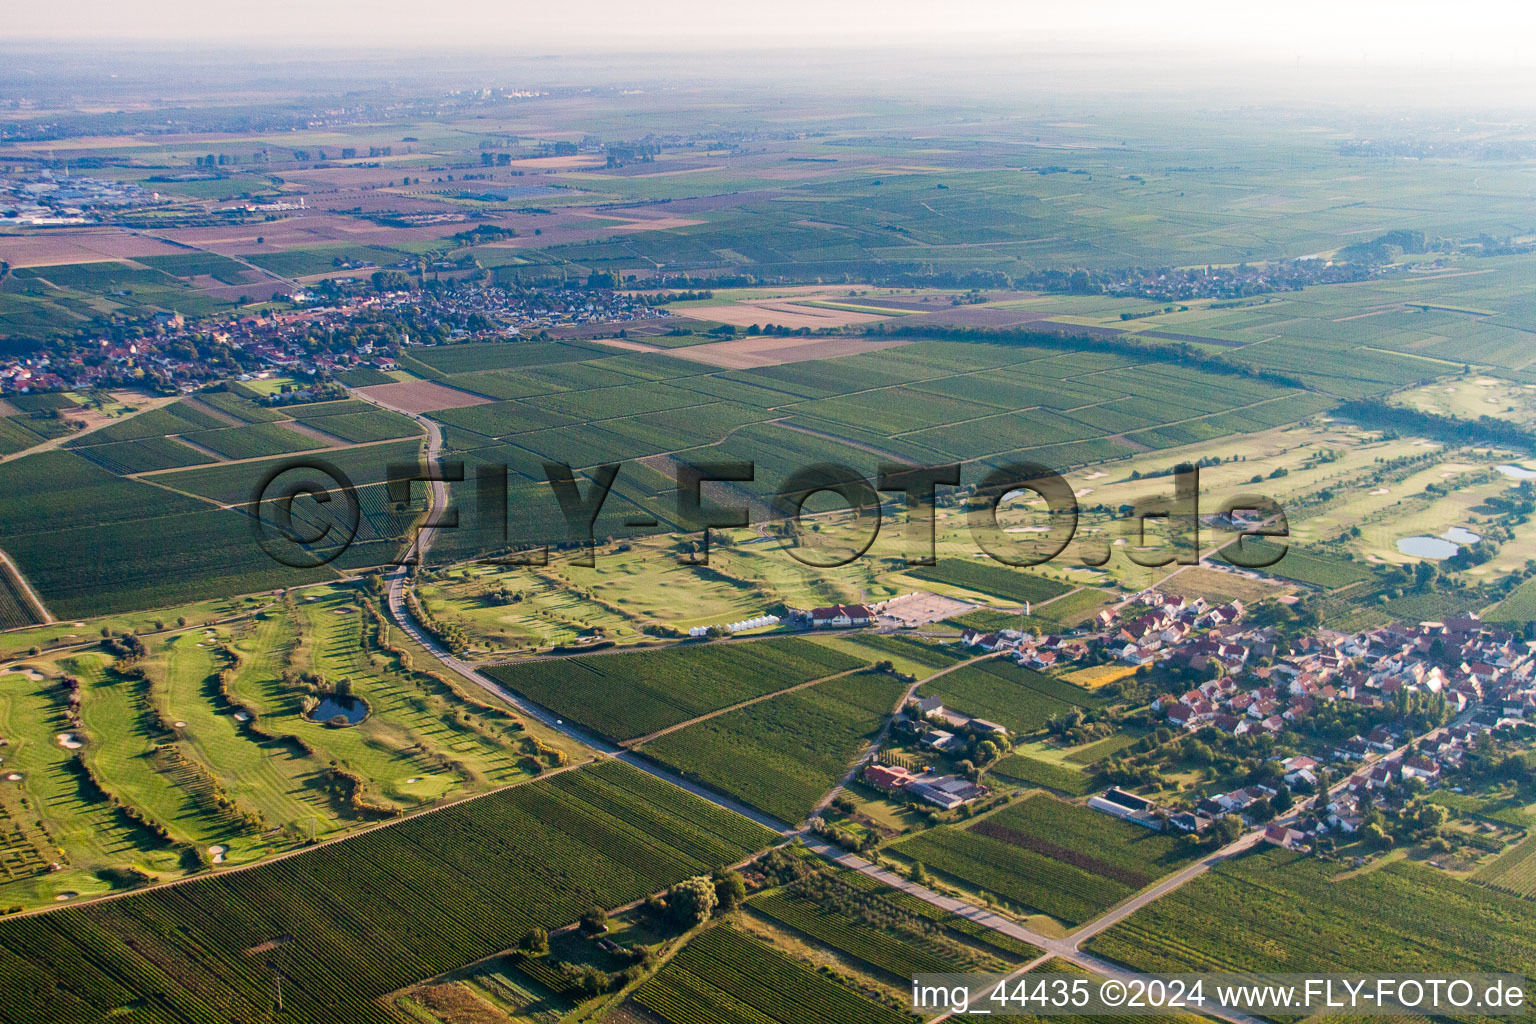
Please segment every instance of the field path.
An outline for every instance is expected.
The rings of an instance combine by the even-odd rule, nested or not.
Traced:
[[[154,240],[173,247],[209,253],[231,260],[267,279],[275,280],[294,290],[298,290],[302,287],[298,282],[256,265],[238,254],[221,252],[198,244],[161,237],[148,230],[140,230],[128,229],[130,233]]]
[[[818,802],[810,816],[816,816],[855,779],[861,766],[881,749],[894,724],[895,717],[922,685],[956,670],[998,656],[1003,652],[988,652],[972,658],[947,666],[913,682],[904,692],[874,740],[859,756],[844,777]]]
[[[611,756],[711,803],[734,812],[783,836],[791,831],[785,824],[744,804],[693,783],[626,749],[614,745],[564,720],[552,712],[520,697],[483,674],[473,665],[455,656],[422,628],[409,611],[406,595],[413,563],[423,561],[433,541],[433,526],[423,523],[398,566],[387,577],[387,604],[390,617],[398,627],[447,668],[521,713],[603,754]],[[441,457],[443,442],[440,426],[423,414],[404,412],[425,425],[428,437],[427,459],[430,465]],[[444,481],[432,481],[430,487],[429,517],[448,506],[448,487]]]
[[[822,684],[832,680],[842,678],[864,671],[863,666],[796,684],[790,687],[742,701],[658,730],[646,735],[621,742],[620,746],[626,749],[633,749],[660,737],[685,728],[755,704]]]
[[[1042,954],[1007,975],[1011,981],[1058,957],[1107,978],[1128,978],[1134,973],[1079,949],[1083,942],[1149,903],[1204,872],[1211,864],[1241,852],[1256,843],[1263,830],[1257,830],[1166,879],[1161,883],[1065,938],[1052,937],[1025,927],[983,907],[936,892],[855,855],[832,847],[813,837],[805,839],[807,848],[846,868],[856,871],[957,916],[1041,949]],[[1266,1024],[1258,1018],[1242,1013],[1206,1006],[1200,1012],[1236,1024]],[[955,1014],[945,1013],[930,1019],[929,1024],[951,1019]],[[973,1004],[985,998],[985,990],[971,993]]]
[[[16,583],[23,597],[31,607],[31,611],[39,620],[39,625],[48,625],[57,621],[10,556],[4,550],[0,550],[0,563]]]
[[[65,443],[86,436],[106,426],[123,422],[141,414],[177,401],[180,395],[148,398],[143,400],[144,404],[128,415],[114,418],[106,418],[97,423],[82,430],[51,438],[31,447],[0,457],[0,464],[60,447]]]
[[[986,909],[917,884],[856,855],[830,846],[814,836],[805,836],[806,847],[840,865],[869,876],[942,909],[1042,949],[1044,954],[1015,970],[1008,978],[1015,979],[1053,958],[1061,958],[1102,976],[1125,979],[1137,973],[1082,950],[1084,944],[1143,908],[1179,888],[1221,862],[1244,853],[1261,843],[1267,824],[1249,830],[1229,844],[1210,853],[1061,938],[1046,936]],[[1237,1024],[1267,1024],[1262,1019],[1244,1013],[1206,1006],[1199,1012]],[[1273,820],[1272,824],[1290,825],[1311,806],[1311,799],[1300,801],[1290,812]],[[1361,768],[1404,757],[1408,744],[1361,763]],[[1472,717],[1469,710],[1452,722],[1430,733],[1427,739]],[[1329,789],[1330,794],[1344,790],[1355,773],[1351,771]],[[946,1013],[931,1019],[930,1024],[950,1019],[956,1014]]]

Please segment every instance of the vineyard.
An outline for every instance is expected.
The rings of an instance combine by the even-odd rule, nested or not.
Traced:
[[[1063,584],[1009,566],[978,561],[947,558],[932,566],[905,569],[904,574],[915,578],[998,597],[1022,605],[1026,602],[1038,602],[1062,595],[1072,588]]]
[[[879,893],[855,887],[838,876],[815,874],[782,890],[754,899],[750,905],[756,912],[895,978],[899,983],[909,981],[914,974],[1001,970],[1008,963],[992,954],[984,954],[947,933],[941,924],[897,905]]]
[[[1019,785],[1042,786],[1074,796],[1084,796],[1092,786],[1092,778],[1080,771],[1068,766],[1055,764],[1020,754],[1013,754],[995,763],[989,770],[991,774]]]
[[[1152,903],[1091,941],[1090,951],[1141,971],[1213,971],[1430,973],[1449,970],[1531,973],[1536,969],[1536,904],[1454,879],[1405,860],[1336,880],[1336,864],[1266,848],[1220,863],[1185,886]]]
[[[973,888],[993,893],[1032,911],[1046,913],[1069,924],[1079,924],[1188,861],[1175,839],[1039,793],[966,827],[946,826],[902,840],[892,850]]]
[[[1042,730],[1051,718],[1068,713],[1074,709],[1102,706],[1104,699],[1085,689],[1010,662],[993,659],[957,669],[923,685],[923,694],[939,697],[947,707],[1002,724],[1016,735],[1025,735]]]
[[[1114,866],[1132,874],[1124,880],[1131,884],[1144,885],[1153,878],[1181,867],[1192,859],[1193,854],[1174,836],[1128,823],[1085,807],[1037,793],[1014,803],[972,826],[973,831],[988,826],[1005,829],[1036,841],[1049,841],[1057,850],[1039,850],[1064,861],[1089,853],[1095,861]],[[1089,867],[1097,873],[1110,874],[1108,870],[1098,867]]]
[[[0,629],[11,629],[29,625],[39,621],[24,593],[20,584],[8,566],[0,565]]]
[[[715,927],[698,936],[632,997],[635,1003],[669,1024],[804,1024],[811,1021],[844,1024],[903,1024],[910,1017],[864,999],[821,975],[761,943],[724,927]]]
[[[1474,880],[1491,888],[1517,896],[1536,899],[1536,833],[1532,833],[1473,874]]]
[[[788,823],[802,820],[822,797],[850,768],[854,759],[879,729],[909,685],[889,675],[866,672],[829,681],[808,689],[782,695],[693,725],[661,737],[642,748],[646,755],[681,772],[684,776],[735,797]]]
[[[970,831],[941,827],[893,845],[893,852],[922,863],[935,872],[968,887],[996,895],[1027,912],[1045,913],[1069,925],[1081,924],[1135,891],[1132,887],[1023,848]]]
[[[229,459],[243,459],[290,453],[325,447],[323,442],[272,423],[254,423],[236,427],[223,426],[218,429],[189,433],[182,435],[189,442],[217,453]]]
[[[744,643],[683,645],[659,651],[516,663],[486,670],[491,676],[535,702],[617,740],[632,739],[739,702],[859,667],[865,662],[792,636]]]
[[[220,508],[134,480],[116,477],[73,452],[60,449],[44,452],[0,465],[0,517],[7,525],[5,549],[52,611],[62,617],[90,616],[130,608],[163,607],[200,599],[313,582],[329,575],[323,572],[287,568],[271,561],[252,540],[250,520],[237,510]],[[251,467],[239,467],[243,490],[251,486]]]
[[[1299,548],[1294,544],[1289,544],[1280,560],[1260,571],[1270,575],[1280,577],[1331,591],[1340,589],[1371,579],[1374,571],[1368,567],[1335,556],[1312,552]],[[1243,544],[1245,561],[1266,561],[1280,552],[1279,548],[1265,540],[1245,540]]]
[[[1012,963],[1021,963],[1037,957],[1041,951],[1036,947],[966,918],[951,914],[909,893],[891,888],[869,876],[852,870],[840,870],[835,875],[836,879],[854,889],[877,894],[881,901],[935,923],[951,933],[988,948],[990,952]]]
[[[149,437],[77,448],[79,454],[112,473],[123,475],[206,464],[215,461],[213,457],[167,437]]]
[[[127,1014],[158,1021],[267,1019],[272,989],[269,959],[284,976],[285,1019],[320,1024],[360,1024],[391,1019],[375,1000],[405,985],[513,946],[528,928],[565,925],[592,903],[615,907],[739,857],[773,840],[771,833],[615,761],[507,790],[267,865],[58,912],[0,922],[0,1020],[10,1023],[105,1019]]]

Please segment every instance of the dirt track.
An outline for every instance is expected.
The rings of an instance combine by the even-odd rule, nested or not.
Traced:
[[[760,336],[671,349],[625,339],[593,339],[599,344],[635,351],[657,353],[725,369],[746,369],[845,356],[911,344],[908,339],[868,339],[856,337],[833,337],[814,339],[799,337],[769,337]]]

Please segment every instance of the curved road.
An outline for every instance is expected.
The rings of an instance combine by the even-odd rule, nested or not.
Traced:
[[[783,836],[793,831],[783,823],[741,803],[706,789],[630,751],[610,743],[564,720],[548,710],[526,701],[478,671],[475,666],[455,656],[423,629],[410,613],[406,598],[412,563],[424,561],[433,541],[434,528],[422,526],[401,561],[387,578],[387,602],[390,616],[403,631],[446,667],[525,715],[601,753],[622,761],[694,795],[749,819]],[[436,422],[419,413],[395,409],[423,424],[428,432],[428,462],[435,463],[440,459],[443,441],[441,430]],[[429,517],[447,508],[449,492],[446,482],[432,481],[430,485]]]
[[[780,834],[804,837],[808,848],[846,868],[857,871],[947,911],[1041,949],[1043,953],[1008,976],[1015,979],[1053,958],[1061,958],[1105,977],[1126,978],[1133,972],[1082,950],[1085,942],[1207,871],[1213,865],[1251,849],[1262,840],[1264,826],[1249,831],[1230,844],[1212,852],[1062,938],[1044,935],[984,908],[941,894],[850,853],[832,847],[802,829],[797,831],[749,807],[697,785],[629,751],[598,738],[514,694],[444,648],[414,620],[405,601],[411,565],[401,563],[388,578],[388,612],[400,628],[448,668],[524,714],[604,754],[620,760],[725,809],[731,810]],[[434,462],[441,456],[442,436],[438,424],[422,415],[397,409],[424,424],[428,437],[428,459]],[[1260,1018],[1223,1008],[1205,1007],[1201,1013],[1237,1024],[1265,1024]],[[405,562],[423,558],[432,544],[432,528],[422,527],[406,552]],[[448,488],[444,482],[432,482],[429,512],[447,508]],[[1305,800],[1288,814],[1274,820],[1287,825],[1302,815]],[[1364,764],[1403,756],[1404,747]],[[852,772],[825,798],[822,806],[852,778]],[[928,1024],[937,1024],[954,1016],[948,1012],[932,1019]],[[1329,790],[1338,791],[1348,783],[1348,775]]]

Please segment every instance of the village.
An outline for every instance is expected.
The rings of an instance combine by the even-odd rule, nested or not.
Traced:
[[[47,350],[0,361],[0,394],[132,386],[150,387],[165,393],[191,393],[210,381],[230,377],[241,380],[280,375],[303,378],[318,388],[335,375],[356,369],[395,370],[398,351],[412,346],[483,340],[507,341],[554,333],[585,333],[595,325],[611,325],[615,334],[629,325],[653,325],[670,315],[638,298],[608,289],[554,288],[528,291],[489,287],[470,289],[402,289],[382,292],[328,288],[322,291],[301,290],[292,297],[300,308],[215,317],[194,323],[176,312],[156,312],[143,323],[57,352]]]
[[[1383,812],[1402,813],[1406,797],[1446,786],[1475,748],[1522,726],[1536,713],[1536,665],[1530,640],[1470,616],[1348,633],[1324,629],[1289,638],[1273,625],[1247,624],[1241,601],[1218,605],[1149,589],[1098,615],[1075,634],[1039,635],[1009,628],[989,634],[966,628],[957,642],[962,648],[1042,672],[1075,664],[1123,663],[1141,677],[1161,667],[1166,682],[1205,677],[1203,682],[1152,699],[1149,711],[1174,738],[1272,738],[1272,765],[1265,780],[1221,791],[1152,799],[1117,784],[1089,797],[1087,807],[1150,829],[1203,836],[1225,818],[1265,832],[1265,841],[1291,849],[1310,850],[1350,841]],[[914,692],[894,728],[934,755],[965,757],[984,739],[1006,748],[1012,739],[1004,725],[958,711],[937,697]],[[972,772],[944,773],[926,765],[917,771],[872,757],[863,768],[862,780],[876,790],[953,812],[993,794]],[[1336,741],[1305,729],[1310,717],[1332,705],[1371,712],[1380,725]],[[806,628],[859,628],[877,620],[869,608],[839,606],[806,612],[800,622]],[[1398,712],[1413,706],[1433,710],[1440,724],[1416,734]]]

